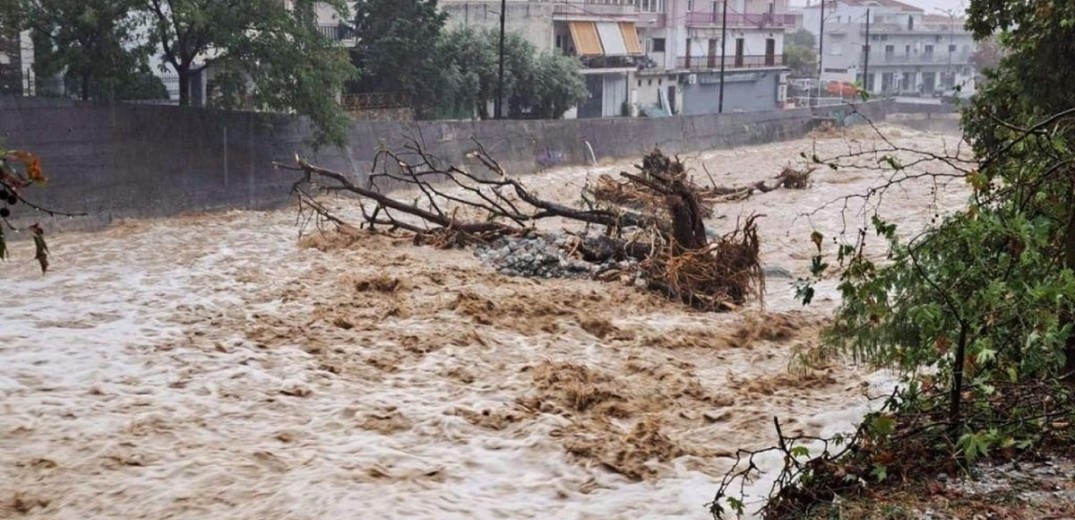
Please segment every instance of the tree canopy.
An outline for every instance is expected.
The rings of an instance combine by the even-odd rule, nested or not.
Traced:
[[[538,52],[534,46],[516,33],[507,33],[505,40],[505,63],[504,96],[507,101],[505,114],[512,118],[549,119],[559,118],[569,109],[586,99],[589,94],[581,75],[578,59],[553,52]],[[490,117],[488,106],[495,100],[497,92],[499,45],[499,32],[491,30],[478,31],[462,28],[446,32],[441,39],[437,54],[441,58],[444,90],[441,108],[446,112],[468,117],[476,112],[483,119]]]
[[[358,40],[355,59],[363,73],[358,87],[365,92],[390,92],[403,94],[411,106],[420,114],[425,114],[441,100],[444,86],[441,80],[442,61],[435,51],[448,15],[438,9],[437,0],[361,0],[355,3],[354,27]]]
[[[813,34],[803,28],[786,35],[784,41],[784,53],[788,67],[797,75],[804,76],[815,75],[817,70],[816,39]]]
[[[278,0],[140,0],[151,21],[151,41],[157,46],[164,60],[178,74],[180,105],[190,104],[193,75],[209,66],[214,67],[216,89],[209,93],[220,106],[290,110],[311,118],[316,130],[315,143],[342,143],[347,127],[347,117],[336,101],[336,95],[355,73],[345,50],[318,32],[313,20],[314,0],[295,0],[291,9]],[[322,2],[345,14],[349,12],[345,1],[326,0]]]
[[[129,99],[160,99],[162,84],[160,89],[145,77],[151,75],[148,65],[149,47],[139,31],[137,13],[131,13],[138,6],[133,0],[15,0],[9,9],[6,27],[17,29],[31,29],[35,53],[34,69],[38,78],[49,78],[59,75],[72,85],[82,100],[94,97],[119,97]]]

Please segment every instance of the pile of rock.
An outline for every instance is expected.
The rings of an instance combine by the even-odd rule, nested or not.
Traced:
[[[612,260],[602,263],[591,263],[575,257],[569,254],[578,239],[565,233],[551,233],[547,234],[531,234],[524,237],[502,237],[488,245],[478,246],[474,254],[486,264],[507,275],[543,278],[591,278],[613,270],[626,270],[633,262],[619,262]]]

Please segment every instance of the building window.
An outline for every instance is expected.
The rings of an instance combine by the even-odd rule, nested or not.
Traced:
[[[657,52],[661,53],[665,52],[666,41],[665,38],[653,38],[651,45],[651,52]]]
[[[659,86],[663,86],[663,79],[661,78],[658,79],[658,84]]]
[[[642,80],[638,80],[637,82],[637,86],[640,88],[642,85]]]
[[[689,12],[693,12],[694,10],[694,0],[688,0],[687,5],[687,11]]]
[[[948,51],[950,53],[955,53],[957,49],[957,45],[953,44],[951,44],[950,46],[949,44]]]

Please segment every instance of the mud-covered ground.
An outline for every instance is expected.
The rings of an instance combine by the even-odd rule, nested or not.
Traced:
[[[627,285],[584,280],[537,280],[499,275],[468,251],[414,247],[407,237],[298,236],[293,209],[274,212],[237,212],[121,224],[101,233],[52,236],[53,268],[46,277],[36,272],[26,243],[12,243],[13,257],[0,271],[0,518],[231,518],[254,519],[411,518],[707,518],[706,506],[735,449],[771,443],[773,417],[780,417],[785,432],[830,433],[849,428],[868,406],[864,394],[879,395],[892,378],[845,362],[800,367],[792,354],[816,343],[817,331],[837,303],[832,281],[823,283],[814,305],[804,308],[794,301],[789,278],[769,277],[765,303],[733,314],[700,314]],[[863,225],[862,200],[837,201],[882,182],[884,173],[866,168],[821,169],[807,191],[778,191],[718,206],[708,226],[724,232],[740,217],[759,212],[764,262],[798,276],[806,273],[814,228],[828,236]],[[847,134],[819,134],[810,139],[685,157],[702,183],[743,184],[774,176],[803,152],[823,157],[884,144],[863,128]],[[918,180],[888,192],[881,208],[910,232],[965,200],[965,184],[957,178],[947,185]],[[565,202],[576,200],[588,176],[631,168],[629,162],[589,168],[563,168],[527,177],[528,186]],[[939,152],[955,147],[954,138],[885,126],[892,143]],[[939,163],[922,163],[916,170],[949,171]]]

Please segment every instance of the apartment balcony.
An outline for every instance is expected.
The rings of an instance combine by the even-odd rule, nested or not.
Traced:
[[[331,40],[339,42],[346,42],[353,41],[355,37],[354,31],[348,26],[340,24],[331,25],[327,24],[319,24],[316,28],[321,35]]]
[[[871,23],[869,29],[870,34],[891,34],[895,33],[909,35],[947,35],[954,34],[964,36],[968,35],[962,26],[958,26],[916,25],[912,27],[902,24],[878,23]],[[866,30],[865,24],[861,24],[859,32],[864,34]]]
[[[795,21],[795,14],[749,13],[745,14],[735,13],[728,13],[726,26],[736,28],[781,28],[794,26]],[[723,21],[722,12],[715,11],[711,12],[687,12],[686,23],[687,27],[722,27]]]
[[[726,55],[725,60],[725,69],[732,69],[782,68],[786,66],[786,57],[782,55]],[[720,68],[720,55],[715,55],[702,56],[682,57],[677,58],[677,69],[696,71],[703,70],[714,70]]]
[[[870,55],[870,65],[946,65],[950,63],[956,65],[964,65],[969,63],[971,54],[963,52],[955,52],[950,54],[946,52],[921,53],[909,55],[905,54],[883,53],[872,52]]]

